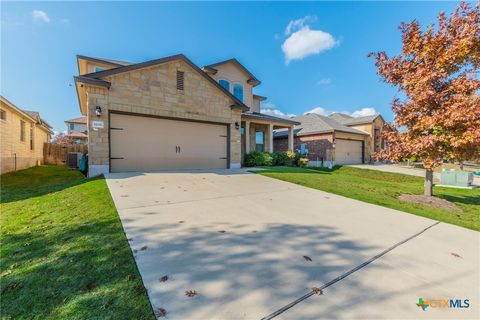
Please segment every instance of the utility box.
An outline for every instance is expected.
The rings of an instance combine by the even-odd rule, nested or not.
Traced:
[[[471,172],[460,171],[450,170],[443,170],[441,173],[440,178],[442,186],[443,185],[455,186],[460,187],[468,187],[472,186],[473,180],[473,173]]]

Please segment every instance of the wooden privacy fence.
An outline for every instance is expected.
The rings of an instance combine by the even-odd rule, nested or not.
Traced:
[[[65,165],[67,162],[67,156],[69,152],[73,152],[86,153],[88,152],[88,148],[86,144],[75,144],[63,145],[52,143],[44,143],[43,150],[44,164]]]

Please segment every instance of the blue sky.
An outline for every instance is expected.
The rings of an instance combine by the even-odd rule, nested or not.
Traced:
[[[343,111],[356,114],[366,114],[375,110],[391,121],[390,101],[397,94],[395,89],[381,82],[375,72],[374,61],[366,57],[369,52],[384,50],[391,54],[397,54],[402,46],[398,26],[401,21],[419,20],[423,26],[435,22],[439,11],[452,12],[456,4],[452,2],[251,2],[244,3],[220,2],[196,3],[132,2],[1,2],[1,94],[21,108],[38,111],[58,131],[65,130],[64,120],[79,116],[80,112],[72,78],[77,72],[75,54],[139,62],[179,53],[183,53],[199,66],[235,57],[263,82],[256,89],[256,93],[268,97],[263,106],[264,111],[274,114],[299,115],[312,110],[326,114],[333,111]]]

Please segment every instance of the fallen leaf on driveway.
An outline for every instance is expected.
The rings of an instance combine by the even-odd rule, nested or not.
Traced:
[[[167,311],[165,309],[161,308],[156,308],[154,313],[155,313],[156,318],[157,317],[165,317],[167,315]]]
[[[161,282],[166,282],[168,280],[168,276],[166,275],[162,276],[159,280]]]
[[[140,251],[143,251],[147,249],[148,247],[146,245],[142,247],[141,246]]]
[[[303,257],[306,261],[310,261],[311,263],[312,259],[308,256],[303,256]]]
[[[311,290],[314,294],[322,295],[323,293],[323,291],[318,287],[312,287]]]
[[[461,258],[461,256],[459,254],[455,253],[451,253],[452,256],[459,258]]]
[[[189,297],[193,297],[197,295],[199,293],[195,291],[197,290],[187,290],[186,292],[185,290],[185,295]]]
[[[217,232],[221,233],[225,233],[227,231],[223,230],[221,230]]]
[[[181,220],[183,221],[179,221],[179,223],[184,223],[186,221]]]

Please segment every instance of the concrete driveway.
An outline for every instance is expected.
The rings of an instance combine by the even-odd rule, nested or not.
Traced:
[[[168,319],[261,319],[306,294],[314,287],[319,287],[390,247],[432,225],[435,221],[238,170],[109,174],[107,181],[153,307],[166,309]],[[370,264],[324,290],[324,294],[312,296],[279,315],[276,319],[424,319],[479,319],[479,233],[451,225],[440,223],[374,261]],[[415,305],[419,299],[469,299],[470,308],[429,308],[424,311]],[[186,290],[195,290],[198,294],[193,297],[185,296]],[[166,274],[168,281],[159,281]]]

